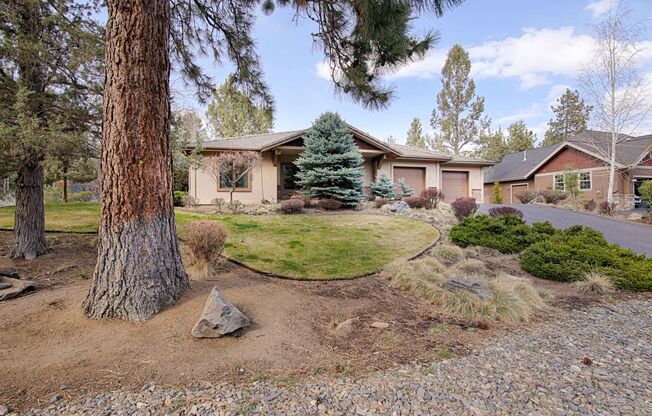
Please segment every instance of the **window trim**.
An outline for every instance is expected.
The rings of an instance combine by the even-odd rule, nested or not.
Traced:
[[[561,173],[559,174],[554,174],[553,177],[553,190],[556,191],[560,191],[565,192],[565,174]],[[557,177],[561,177],[561,183],[558,183],[557,178]],[[561,184],[561,188],[558,188],[557,184]]]
[[[240,188],[236,187],[235,189],[229,188],[222,188],[221,185],[221,180],[217,180],[217,192],[250,192],[252,191],[253,169],[248,171],[246,176],[247,180],[247,187]]]
[[[592,182],[593,184],[592,176],[592,172],[590,171],[582,171],[578,173],[578,186],[580,191],[584,192],[591,191],[592,189]],[[586,182],[587,181],[589,182],[589,187],[584,189],[582,188],[581,187],[582,182]],[[581,177],[582,174],[588,174],[590,179],[586,180],[582,180]]]

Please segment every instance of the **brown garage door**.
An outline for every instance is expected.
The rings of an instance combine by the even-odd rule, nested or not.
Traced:
[[[468,172],[442,171],[442,190],[445,196],[444,201],[449,203],[453,202],[458,198],[468,196]]]
[[[418,195],[425,189],[425,168],[401,167],[394,167],[393,178],[394,176],[394,183],[398,183],[400,179],[404,179],[404,180],[408,187],[414,189],[414,193]]]
[[[511,201],[509,201],[513,204],[520,204],[520,200],[517,197],[517,195],[523,192],[528,190],[528,186],[527,184],[524,184],[520,185],[512,185],[511,188]]]

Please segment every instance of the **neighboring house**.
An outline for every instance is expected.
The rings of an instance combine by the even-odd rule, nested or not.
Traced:
[[[468,157],[454,157],[449,155],[408,146],[385,143],[354,127],[348,126],[357,146],[364,159],[365,187],[375,180],[380,172],[384,172],[396,183],[402,178],[417,194],[429,187],[435,187],[443,190],[447,201],[453,201],[456,197],[473,196],[479,201],[483,201],[483,168],[494,162]],[[204,158],[218,152],[235,151],[255,151],[261,153],[261,162],[242,182],[234,195],[234,199],[244,203],[278,202],[300,191],[295,179],[297,168],[293,163],[304,148],[303,137],[309,129],[262,134],[206,141],[202,146]],[[193,196],[199,204],[210,204],[213,199],[220,198],[228,200],[229,190],[222,184],[217,184],[208,172],[200,167],[189,171],[189,195]]]
[[[585,131],[568,140],[554,145],[506,155],[501,162],[488,169],[485,175],[485,202],[493,202],[493,184],[499,181],[504,203],[518,203],[517,194],[526,190],[535,191],[546,189],[564,190],[564,172],[567,167],[579,173],[579,187],[582,193],[582,199],[598,202],[606,201],[606,194],[608,187],[608,159],[604,156],[609,153],[611,134],[607,132],[593,131]],[[635,137],[627,136],[618,143],[616,159],[617,174],[614,186],[614,202],[622,209],[633,208],[639,185],[646,180],[652,179],[652,160],[650,154],[652,143],[652,135]]]

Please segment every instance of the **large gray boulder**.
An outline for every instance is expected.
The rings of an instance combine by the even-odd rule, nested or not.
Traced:
[[[191,336],[198,338],[218,338],[250,325],[250,320],[233,305],[226,300],[216,286],[211,291],[205,304],[202,315],[198,322],[192,327]]]
[[[390,211],[393,212],[400,213],[409,207],[408,204],[404,201],[397,201],[391,206]]]
[[[446,289],[452,292],[467,291],[479,297],[484,300],[492,299],[493,294],[487,282],[480,280],[459,278],[449,279],[451,280],[446,281],[445,286]]]
[[[15,265],[12,259],[8,257],[4,256],[0,256],[0,276],[4,276],[12,278],[19,278]]]

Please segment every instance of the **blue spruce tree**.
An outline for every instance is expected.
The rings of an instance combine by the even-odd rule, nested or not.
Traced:
[[[373,195],[378,197],[391,199],[395,197],[394,185],[389,177],[385,172],[381,172],[376,180],[370,184],[370,190]]]
[[[319,117],[305,135],[304,142],[305,149],[295,162],[299,170],[297,176],[300,185],[305,193],[312,198],[327,199],[335,199],[341,201],[342,206],[352,207],[364,198],[363,189],[363,159],[354,142],[353,137],[346,124],[337,113],[327,112]]]

